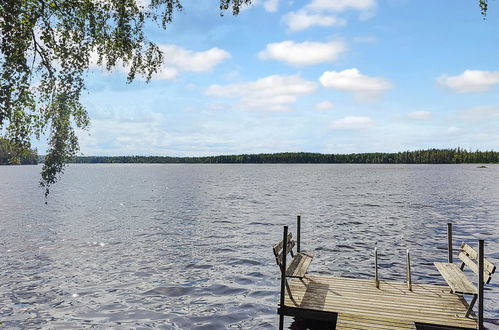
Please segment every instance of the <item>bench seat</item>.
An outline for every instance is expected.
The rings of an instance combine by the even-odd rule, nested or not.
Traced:
[[[296,278],[304,278],[310,266],[313,259],[313,254],[309,253],[297,252],[299,253],[293,253],[292,249],[295,247],[296,242],[294,241],[291,233],[288,233],[285,245],[283,240],[274,245],[273,249],[277,264],[281,267],[281,272],[284,258],[284,253],[289,254],[291,258],[290,263],[286,262],[286,270],[285,277]]]
[[[307,272],[310,265],[313,259],[313,254],[305,253],[296,253],[293,258],[286,270],[286,277],[303,278]]]
[[[449,286],[454,293],[465,294],[477,294],[477,290],[473,283],[469,280],[463,272],[456,264],[450,263],[438,262],[433,263],[439,271],[442,276]]]

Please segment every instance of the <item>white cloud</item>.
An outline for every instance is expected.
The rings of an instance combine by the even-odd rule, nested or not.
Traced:
[[[352,130],[365,129],[370,127],[375,123],[372,119],[368,117],[356,116],[349,116],[344,118],[336,120],[332,122],[330,128],[334,130]]]
[[[176,45],[164,44],[159,46],[160,50],[164,53],[164,62],[159,71],[153,74],[152,79],[161,80],[170,80],[176,78],[182,72],[210,72],[219,64],[223,61],[231,57],[230,53],[217,47],[214,47],[205,51],[195,52]],[[94,51],[91,56],[90,69],[103,69],[103,66],[97,65],[97,55]],[[116,67],[115,71],[127,74],[129,70],[129,66],[119,63]]]
[[[336,89],[355,93],[358,100],[369,100],[378,96],[386,90],[387,90],[393,87],[386,79],[378,77],[371,77],[361,74],[358,69],[354,68],[338,72],[336,71],[327,71],[323,73],[319,80],[324,87]]]
[[[304,9],[302,9],[296,12],[290,12],[282,17],[282,22],[287,26],[289,31],[294,32],[304,30],[314,26],[330,27],[333,26],[343,26],[346,24],[346,20],[337,17],[332,15],[328,15],[320,13],[314,13]]]
[[[338,16],[342,13],[349,10],[354,10],[360,13],[359,19],[367,19],[373,16],[373,14],[377,6],[376,0],[313,0],[307,5],[295,12],[290,12],[283,16],[282,20],[288,27],[289,31],[293,32],[303,30],[315,26],[341,26],[346,24],[346,20]]]
[[[340,12],[348,10],[369,11],[375,9],[377,4],[375,0],[314,0],[305,7],[308,9],[318,11],[323,11]]]
[[[179,74],[179,70],[173,67],[169,67],[164,65],[160,70],[152,75],[151,79],[154,80],[171,80],[177,78]]]
[[[267,44],[265,50],[261,51],[258,55],[260,59],[268,60],[269,59],[279,60],[291,65],[298,66],[310,65],[327,62],[333,62],[337,60],[339,55],[345,51],[346,47],[344,43],[340,41],[323,42],[307,42],[297,43],[288,40],[283,42]]]
[[[463,110],[458,113],[459,119],[470,122],[487,121],[492,121],[497,120],[499,123],[499,106],[481,106]]]
[[[402,118],[415,121],[427,121],[431,119],[433,117],[432,116],[431,112],[427,111],[419,110],[420,111],[415,111],[407,114]]]
[[[164,55],[164,60],[165,64],[163,68],[168,69],[172,67],[180,71],[201,72],[209,72],[213,70],[213,68],[226,59],[230,58],[231,56],[228,52],[222,49],[215,47],[205,51],[195,52],[186,49],[176,45],[161,45],[159,46]]]
[[[266,0],[263,5],[265,10],[268,12],[276,12],[278,9],[278,7],[280,0]]]
[[[324,102],[320,102],[315,105],[315,109],[321,111],[330,110],[334,108],[335,106],[332,102],[328,101],[322,101]]]
[[[496,84],[499,84],[499,71],[465,70],[462,74],[455,76],[442,75],[436,79],[438,84],[461,93],[480,92],[484,92],[490,90],[491,87]]]
[[[237,106],[242,109],[247,110],[272,111],[291,111],[290,104],[295,103],[298,96],[309,94],[315,91],[316,87],[315,83],[304,80],[299,75],[292,75],[288,76],[280,75],[272,75],[252,82],[224,85],[226,86],[216,85],[212,85],[206,89],[206,95],[227,98],[239,98]]]

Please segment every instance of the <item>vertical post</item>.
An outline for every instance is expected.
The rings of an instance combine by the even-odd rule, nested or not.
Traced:
[[[482,238],[479,242],[478,253],[479,251],[478,270],[478,323],[477,325],[479,330],[484,329],[483,325],[484,301],[484,241]]]
[[[376,288],[380,289],[379,288],[379,284],[378,269],[378,250],[376,246],[375,249],[375,282]]]
[[[284,226],[283,233],[283,246],[282,251],[281,274],[281,281],[280,304],[280,311],[279,330],[283,330],[284,324],[284,305],[285,297],[286,275],[286,264],[287,246],[288,226]]]
[[[299,214],[297,217],[297,253],[300,253],[301,251],[301,217]]]
[[[448,261],[449,263],[453,263],[453,257],[452,238],[452,223],[447,223],[448,242]]]
[[[407,281],[408,288],[411,292],[412,290],[412,285],[411,272],[410,257],[410,253],[408,249],[407,250],[406,259],[406,263]]]

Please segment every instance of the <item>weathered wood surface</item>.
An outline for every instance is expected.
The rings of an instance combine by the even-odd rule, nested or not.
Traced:
[[[307,277],[300,279],[292,279],[286,292],[284,305],[286,310],[315,311],[349,314],[361,316],[366,320],[370,318],[405,324],[415,322],[448,326],[456,326],[468,328],[476,328],[476,320],[457,316],[465,314],[468,305],[462,296],[449,293],[448,287],[444,286],[415,284],[412,285],[412,291],[407,290],[406,283],[381,281],[378,290],[372,280],[343,278],[324,276],[307,275]]]
[[[449,286],[454,293],[465,294],[477,294],[477,290],[473,283],[471,282],[456,264],[437,262],[433,263],[439,271],[442,276]]]
[[[286,254],[291,254],[293,257],[293,253],[292,250],[293,249],[295,245],[295,241],[294,240],[290,240],[287,245],[286,248]],[[276,258],[279,265],[280,266],[282,265],[283,261],[283,255],[284,249],[281,249],[281,252],[277,254]]]
[[[478,262],[478,252],[473,248],[469,245],[465,243],[462,243],[461,246],[462,251],[468,255],[468,257]],[[485,258],[484,259],[484,270],[489,273],[492,274],[495,272],[496,268],[492,263]],[[476,268],[476,272],[474,271],[477,275],[478,273],[478,265]]]
[[[291,262],[288,263],[286,270],[286,277],[290,277],[301,278],[305,276],[311,263],[313,258],[313,254],[305,253],[301,253],[293,254],[292,250],[295,246],[297,242],[292,239],[292,234],[288,233],[286,241],[286,254],[291,254],[292,257]],[[274,245],[273,249],[277,264],[282,268],[283,261],[284,245],[283,239],[275,245]]]
[[[299,253],[294,256],[286,271],[286,276],[289,277],[296,277],[300,278],[304,277],[312,261],[313,257],[313,255],[304,253]]]
[[[385,330],[408,329],[416,329],[415,323],[411,321],[392,320],[373,316],[369,316],[359,315],[347,313],[342,313],[338,315],[336,326],[336,330],[348,330],[352,329],[363,330],[374,330],[381,329]]]
[[[274,253],[276,256],[280,253],[283,248],[283,240],[281,240],[273,247]],[[292,235],[290,232],[287,236],[287,240],[288,242],[292,240]]]
[[[478,275],[478,264],[477,264],[470,259],[466,253],[462,252],[460,252],[458,256],[463,262],[466,265],[477,275]],[[491,274],[486,270],[484,270],[484,283],[489,283],[491,279]]]

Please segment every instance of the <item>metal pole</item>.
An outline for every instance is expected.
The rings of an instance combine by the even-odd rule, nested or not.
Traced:
[[[297,253],[300,253],[301,251],[301,217],[299,214],[297,217]]]
[[[379,284],[378,269],[378,250],[376,246],[375,249],[375,282],[376,288],[380,289],[379,288]]]
[[[412,285],[411,272],[410,257],[410,253],[408,249],[407,248],[406,264],[407,278],[407,282],[408,288],[411,292],[412,290]]]
[[[448,242],[448,261],[449,263],[453,263],[453,257],[452,238],[452,223],[447,223]]]
[[[284,305],[285,297],[286,275],[286,268],[287,242],[288,230],[288,226],[284,226],[283,233],[283,246],[282,251],[281,274],[281,282],[280,305],[280,310],[279,329],[282,330],[284,329]]]
[[[478,272],[478,323],[477,325],[479,330],[484,329],[483,325],[484,301],[484,241],[483,239],[479,240],[479,244],[478,251],[479,249]]]

